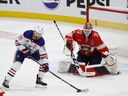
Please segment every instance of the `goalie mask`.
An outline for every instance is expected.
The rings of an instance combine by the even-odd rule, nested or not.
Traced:
[[[41,26],[35,26],[33,30],[33,39],[36,40],[40,39],[42,37],[43,31],[43,27]]]
[[[83,27],[83,31],[86,38],[88,38],[91,33],[93,28],[91,24],[90,23],[86,23],[85,27],[84,25]]]

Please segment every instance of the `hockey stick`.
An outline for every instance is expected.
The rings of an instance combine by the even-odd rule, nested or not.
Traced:
[[[77,59],[76,59],[74,54],[73,53],[72,51],[71,58],[73,60],[74,64],[75,65],[77,70],[81,76],[87,76],[87,73],[82,70],[79,65]],[[64,38],[55,20],[53,20],[54,23],[57,29],[60,34],[61,38],[62,36],[62,38],[64,42]]]
[[[64,38],[57,24],[55,20],[53,20],[54,24],[55,24],[58,31],[59,31],[60,35],[64,42]],[[77,61],[74,54],[72,53],[71,57],[74,63],[77,64],[79,63]]]
[[[49,71],[51,70],[47,71],[59,79],[67,84],[73,88],[77,90],[77,92],[88,92],[90,90],[88,88],[84,89],[80,89],[71,84],[60,77],[51,71]],[[31,59],[40,65],[41,65],[39,62],[32,57],[31,58]]]
[[[63,40],[64,42],[64,38],[57,24],[55,20],[53,20],[54,23],[56,27],[59,32],[61,37]],[[77,64],[78,63],[76,59],[75,60],[75,55],[72,53],[71,57],[74,63]]]
[[[93,68],[102,67],[107,64],[105,63],[103,64],[99,64],[91,65],[87,65],[86,68]]]

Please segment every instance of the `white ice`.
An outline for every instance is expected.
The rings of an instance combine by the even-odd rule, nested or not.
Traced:
[[[9,90],[5,92],[5,96],[128,96],[128,58],[125,58],[117,55],[118,61],[118,69],[120,70],[121,74],[117,75],[108,75],[97,77],[89,78],[78,76],[77,76],[70,74],[61,74],[57,72],[58,68],[58,65],[60,61],[69,60],[70,58],[65,56],[63,53],[63,45],[64,43],[56,27],[52,21],[42,20],[36,20],[18,19],[0,18],[0,83],[1,85],[7,72],[11,66],[13,62],[13,57],[15,53],[16,48],[14,43],[14,39],[15,39],[17,35],[22,34],[25,30],[30,29],[37,25],[43,25],[44,27],[44,37],[46,40],[46,46],[49,57],[50,66],[50,70],[56,74],[63,79],[80,89],[89,88],[89,92],[83,93],[77,93],[76,90],[53,75],[49,73],[48,72],[45,76],[44,81],[48,83],[48,88],[44,89],[35,88],[35,85],[36,75],[38,71],[38,67],[40,67],[34,61],[26,59],[23,64],[21,68],[17,73],[16,75],[10,83],[10,90]],[[110,29],[101,28],[97,27],[94,27],[100,34],[102,38],[108,47],[120,47],[127,48],[128,46],[128,32]],[[57,22],[59,27],[60,28],[63,35],[63,36],[67,33],[77,28],[82,28],[82,25]]]

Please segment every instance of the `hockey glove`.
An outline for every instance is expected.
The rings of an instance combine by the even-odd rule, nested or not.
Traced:
[[[45,73],[49,71],[49,65],[50,64],[46,63],[42,65],[41,65],[39,69],[39,71],[41,71]]]
[[[31,55],[31,53],[30,48],[29,50],[26,46],[26,48],[22,50],[22,52],[24,55],[24,57],[27,57]]]
[[[30,54],[31,55],[26,58],[31,59],[33,58],[38,61],[39,59],[40,61],[40,57],[39,50],[35,51],[34,53]]]

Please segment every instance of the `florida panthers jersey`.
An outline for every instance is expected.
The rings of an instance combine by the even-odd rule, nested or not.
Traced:
[[[20,50],[21,51],[25,49],[26,47],[30,49],[31,53],[33,53],[37,51],[38,49],[39,51],[41,47],[42,49],[45,44],[45,41],[42,37],[39,39],[35,41],[32,39],[33,34],[33,30],[28,30],[24,32],[22,36],[21,34],[15,41],[16,45],[19,51]]]
[[[92,31],[92,32],[89,37],[90,38],[86,38],[84,34],[83,30],[78,29],[73,31],[72,32],[72,33],[67,34],[66,37],[65,36],[67,42],[68,42],[66,46],[68,46],[68,47],[71,51],[73,47],[72,48],[73,44],[73,41],[76,41],[79,46],[79,51],[86,56],[89,56],[96,53],[97,51],[103,56],[107,56],[107,55],[109,51],[107,47],[102,40],[99,35],[98,32],[94,31]]]

